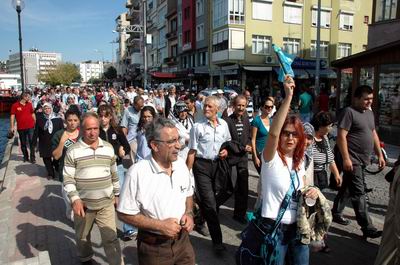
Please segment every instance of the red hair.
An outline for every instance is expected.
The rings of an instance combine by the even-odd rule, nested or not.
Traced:
[[[297,170],[298,170],[302,161],[303,161],[306,147],[305,148],[306,136],[304,132],[304,128],[301,121],[297,116],[291,115],[286,118],[282,128],[281,131],[280,136],[281,136],[284,129],[287,125],[293,125],[295,129],[295,130],[298,134],[297,139],[297,144],[293,154],[293,168]],[[279,141],[277,150],[280,157],[283,161],[285,165],[287,165],[283,150],[282,151],[281,142],[281,137],[279,137]]]

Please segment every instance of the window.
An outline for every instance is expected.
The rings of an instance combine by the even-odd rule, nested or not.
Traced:
[[[353,14],[344,12],[341,12],[339,16],[339,29],[344,30],[346,30],[351,31],[353,28]]]
[[[176,32],[177,30],[177,19],[175,18],[171,20],[170,23],[170,32]]]
[[[285,23],[300,24],[302,23],[302,6],[294,5],[289,5],[285,3],[284,8],[284,21]]]
[[[253,1],[252,4],[252,17],[253,19],[264,20],[272,21],[272,2],[265,2],[257,1]]]
[[[232,24],[244,24],[244,0],[230,0],[228,1],[229,15],[229,23]]]
[[[192,42],[191,41],[191,34],[190,30],[188,30],[184,32],[184,41],[183,39],[184,44]]]
[[[196,40],[199,41],[205,40],[204,39],[204,24],[201,24],[197,26],[196,29]]]
[[[190,5],[188,8],[187,6],[184,10],[184,20],[186,20],[190,19]]]
[[[214,0],[213,3],[213,28],[217,28],[221,26],[226,25],[228,22],[228,12],[226,2],[226,0]]]
[[[321,10],[321,16],[320,27],[325,28],[330,28],[331,12],[332,11],[326,10]],[[312,26],[317,26],[317,16],[318,12],[317,9],[313,9],[312,12]]]
[[[197,54],[197,66],[206,66],[207,64],[207,56],[208,52],[201,52]]]
[[[329,42],[324,41],[320,41],[320,58],[328,58],[329,54]],[[316,56],[316,49],[317,47],[316,42],[317,44],[316,40],[312,40],[311,43],[310,56],[315,58]]]
[[[273,39],[269,36],[253,35],[252,38],[252,53],[255,54],[266,55],[271,54],[271,39]]]
[[[375,22],[386,20],[396,19],[396,12],[398,4],[398,0],[378,0],[380,1],[376,1],[375,16]]]
[[[300,39],[290,38],[284,38],[283,41],[283,49],[286,53],[294,55],[299,55],[300,51]]]
[[[171,54],[170,52],[171,56],[172,57],[176,57],[178,53],[178,47],[175,43],[175,45],[172,45],[171,48]]]
[[[221,31],[214,33],[213,34],[213,42],[212,51],[215,52],[228,49],[228,30],[223,30],[225,31]]]
[[[230,39],[231,43],[230,48],[233,49],[244,49],[245,43],[244,44],[244,39],[245,33],[244,35],[244,30],[230,30]]]
[[[196,3],[196,15],[197,17],[203,15],[204,13],[204,0],[197,0]]]
[[[346,57],[351,55],[351,44],[347,43],[339,43],[338,46],[338,51],[337,58],[341,58]]]

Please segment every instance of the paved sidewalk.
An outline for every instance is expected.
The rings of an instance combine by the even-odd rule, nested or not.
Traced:
[[[25,259],[37,260],[32,263],[14,263],[18,264],[38,264],[39,256],[43,257],[47,251],[51,264],[57,265],[68,264],[80,264],[77,257],[72,223],[65,217],[65,205],[61,195],[61,184],[57,181],[45,179],[46,173],[41,158],[37,158],[37,164],[23,163],[21,154],[17,145],[13,145],[11,150],[11,143],[5,153],[5,159],[1,165],[0,172],[6,170],[4,183],[5,189],[0,195],[0,258],[0,265]],[[310,264],[317,265],[323,264],[328,265],[339,264],[366,265],[373,264],[379,245],[380,240],[371,240],[365,241],[361,239],[361,233],[358,226],[354,220],[354,212],[350,209],[346,209],[346,215],[354,221],[347,227],[333,224],[328,237],[328,243],[332,250],[331,254],[312,253]],[[210,238],[203,237],[195,232],[191,233],[191,239],[196,255],[196,263],[200,265],[230,265],[235,264],[234,255],[236,249],[240,242],[239,236],[244,227],[231,219],[233,202],[231,198],[221,209],[220,216],[224,239],[227,249],[226,255],[219,258],[213,255]],[[120,240],[126,264],[137,264],[136,249],[136,240],[124,242]],[[92,238],[95,254],[94,259],[100,264],[107,264],[103,250],[100,244],[100,235],[95,225]],[[254,204],[256,185],[258,178],[252,168],[250,179],[250,205]],[[375,224],[382,230],[384,216],[378,214],[373,216]],[[332,198],[333,194],[328,194],[328,198]]]

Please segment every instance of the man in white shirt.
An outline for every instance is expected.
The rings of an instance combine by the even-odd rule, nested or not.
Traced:
[[[146,138],[151,148],[151,155],[132,166],[127,173],[126,180],[122,191],[118,208],[118,215],[120,219],[139,228],[137,239],[139,264],[146,265],[167,264],[194,265],[195,260],[193,248],[187,235],[193,230],[193,201],[192,197],[193,193],[189,170],[182,159],[178,157],[180,147],[178,131],[172,121],[164,118],[159,118],[152,122],[146,131]]]

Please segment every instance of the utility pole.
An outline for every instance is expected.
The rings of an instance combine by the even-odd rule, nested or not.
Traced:
[[[143,0],[143,37],[144,41],[143,54],[144,74],[143,72],[143,88],[146,89],[147,89],[147,3],[146,5],[147,1],[145,0]]]
[[[318,0],[317,13],[317,31],[316,50],[316,62],[315,81],[315,92],[313,93],[319,94],[320,92],[320,41],[321,13],[321,0]]]

